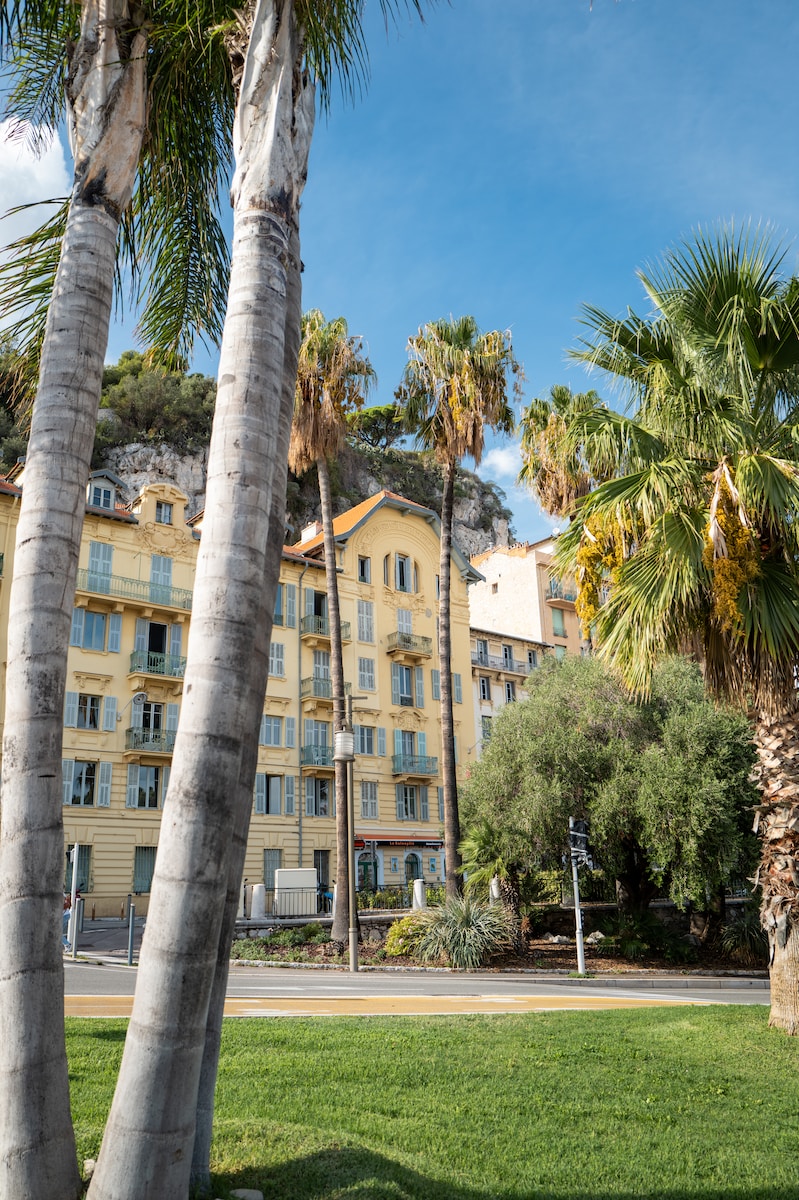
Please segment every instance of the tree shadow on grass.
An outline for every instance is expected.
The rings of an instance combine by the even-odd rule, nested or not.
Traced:
[[[391,1200],[589,1200],[587,1192],[577,1184],[573,1193],[553,1192],[545,1187],[521,1190],[510,1182],[502,1191],[461,1186],[453,1182],[434,1179],[369,1150],[350,1147],[331,1148],[272,1167],[257,1168],[225,1177],[225,1186],[216,1180],[215,1197],[227,1197],[234,1188],[260,1188],[266,1200]],[[717,1185],[697,1183],[694,1188],[665,1188],[647,1193],[647,1200],[789,1200],[785,1188],[759,1186],[750,1188],[721,1188]],[[593,1190],[590,1200],[641,1200],[641,1193]]]

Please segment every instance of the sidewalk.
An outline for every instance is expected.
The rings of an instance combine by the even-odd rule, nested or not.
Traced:
[[[93,921],[84,918],[83,931],[78,933],[76,939],[77,957],[119,963],[128,963],[129,929],[128,921],[117,918],[101,918]],[[145,918],[136,918],[135,923],[133,952],[134,964],[138,959],[145,923]],[[66,958],[72,958],[72,951],[65,954]]]

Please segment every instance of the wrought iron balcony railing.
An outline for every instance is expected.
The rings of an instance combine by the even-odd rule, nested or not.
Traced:
[[[419,656],[430,657],[433,652],[433,644],[431,638],[400,632],[392,632],[387,639],[387,651],[390,653],[394,651],[402,651]]]
[[[301,619],[300,626],[301,635],[320,636],[326,638],[330,638],[330,623],[328,618],[314,615],[307,615]],[[349,642],[351,638],[351,627],[349,622],[341,622],[341,634],[342,642]]]
[[[394,754],[392,758],[392,774],[403,774],[423,776],[434,776],[438,774],[438,757],[412,754]]]
[[[166,607],[171,607],[190,610],[192,606],[193,592],[188,589],[176,588],[162,584],[104,574],[79,568],[77,575],[77,590],[84,591]]]
[[[333,748],[328,746],[306,745],[301,748],[300,763],[304,766],[333,767]]]
[[[125,750],[139,750],[151,753],[173,753],[176,735],[176,731],[156,730],[137,727],[127,728]]]
[[[136,672],[181,678],[185,675],[186,657],[150,652],[152,651],[135,651],[131,654],[130,665],[130,673]]]

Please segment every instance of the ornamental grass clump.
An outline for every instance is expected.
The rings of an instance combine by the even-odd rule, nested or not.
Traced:
[[[423,915],[424,931],[418,945],[417,954],[422,961],[437,962],[444,960],[459,969],[477,969],[491,957],[514,949],[517,933],[515,922],[507,909],[500,905],[493,905],[467,897],[458,897],[441,906],[428,909]]]

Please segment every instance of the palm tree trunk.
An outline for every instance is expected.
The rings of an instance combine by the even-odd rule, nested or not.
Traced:
[[[252,776],[257,768],[258,742],[256,737],[245,748],[246,760],[242,760],[242,780],[236,827],[234,831],[227,893],[208,1017],[198,1095],[197,1116],[191,1171],[191,1185],[201,1196],[211,1193],[210,1161],[215,1093],[231,947],[234,935],[252,806]],[[295,228],[292,236],[287,285],[282,408],[277,434],[281,440],[276,449],[274,485],[269,537],[269,547],[283,546],[285,530],[286,464],[293,406],[301,317],[301,289],[299,235]],[[274,600],[282,559],[272,552],[268,557],[264,590],[270,604],[268,621],[256,627],[251,663],[252,704],[261,704],[267,677]]]
[[[68,642],[88,478],[111,311],[116,237],[120,214],[130,199],[141,145],[145,95],[143,35],[134,37],[130,61],[123,62],[116,35],[117,12],[112,4],[85,5],[80,38],[72,60],[79,64],[70,81],[72,131],[76,146],[74,186],[42,351],[39,385],[32,419],[10,597],[0,844],[0,1146],[0,1194],[4,1196],[45,1196],[70,1200],[81,1191],[71,1119],[63,1023],[63,972],[60,938],[64,860],[60,761]]]
[[[793,1035],[799,1034],[799,769],[797,751],[799,744],[799,714],[792,712],[778,718],[762,717],[754,732],[760,762],[754,771],[765,797],[756,817],[755,826],[762,843],[761,859],[756,879],[762,888],[761,921],[768,935],[771,1003],[769,1024]]]
[[[461,857],[459,852],[460,828],[455,758],[451,663],[451,588],[450,583],[455,467],[453,460],[444,464],[444,483],[442,500],[439,587],[439,652],[440,674],[440,707],[444,812],[444,831],[446,878],[446,895],[448,899],[458,896],[461,890],[461,877],[458,872],[461,864]]]
[[[333,534],[333,514],[329,471],[326,459],[319,458],[317,464],[325,557],[328,614],[331,651],[331,679],[333,702],[333,722],[334,732],[343,729],[345,722],[343,659],[335,545]],[[331,941],[343,945],[348,942],[349,920],[349,831],[347,795],[347,765],[342,761],[335,761],[336,879],[335,905],[331,929]]]
[[[262,710],[246,686],[255,627],[270,618],[263,586],[270,554],[279,559],[281,546],[268,544],[282,401],[291,236],[305,179],[313,120],[313,89],[299,71],[302,53],[293,5],[261,0],[256,10],[237,115],[237,165],[234,181],[234,234],[229,295],[209,463],[207,498],[195,588],[195,602],[181,716],[170,782],[169,809],[163,821],[132,1016],[116,1091],[90,1193],[91,1200],[185,1200],[189,1184],[201,1066],[231,867],[230,832],[236,825],[239,796],[253,785],[255,757],[249,756],[249,781],[243,779],[248,746],[256,739]]]

